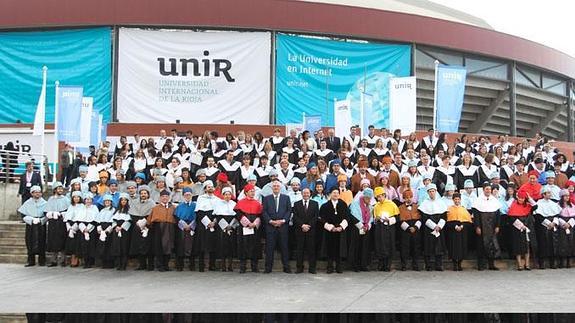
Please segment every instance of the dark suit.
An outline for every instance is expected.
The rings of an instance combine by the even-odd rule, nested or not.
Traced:
[[[340,150],[341,146],[341,141],[339,137],[335,137],[331,138],[329,136],[324,138],[326,142],[326,146],[329,150],[330,149],[336,153]]]
[[[62,172],[61,175],[60,180],[66,187],[70,184],[72,173],[73,168],[74,156],[73,152],[65,150],[64,150],[61,155],[60,160],[60,164],[62,168]]]
[[[21,200],[22,204],[31,197],[30,188],[33,186],[37,185],[41,187],[42,189],[41,176],[39,172],[33,171],[31,178],[29,182],[27,180],[27,175],[26,177],[27,172],[24,172],[20,177],[20,182],[18,194],[20,194],[22,199]]]
[[[303,271],[303,265],[304,253],[308,254],[309,268],[310,272],[315,271],[316,267],[315,240],[315,234],[319,212],[319,206],[318,202],[310,199],[306,202],[308,203],[307,210],[305,209],[303,200],[296,202],[293,207],[293,223],[295,230],[296,241],[297,245],[296,249],[297,271]],[[302,226],[305,224],[312,226],[309,231],[303,233]]]
[[[262,202],[263,206],[263,216],[266,232],[266,271],[271,271],[273,264],[274,250],[278,241],[279,241],[282,258],[282,264],[285,270],[289,269],[288,236],[288,229],[291,212],[291,204],[289,196],[284,194],[279,194],[279,205],[276,212],[276,200],[274,194],[272,194],[264,197]],[[285,222],[279,227],[275,227],[270,224],[270,220],[284,220]]]

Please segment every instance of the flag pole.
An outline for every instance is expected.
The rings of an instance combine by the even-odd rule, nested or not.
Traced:
[[[434,94],[433,113],[433,123],[432,127],[434,135],[435,136],[436,127],[436,123],[437,103],[437,92],[438,87],[437,86],[438,82],[437,77],[438,79],[438,71],[439,61],[435,60],[434,64],[435,68],[434,75],[435,73],[434,80]]]
[[[46,173],[45,169],[44,160],[47,164],[47,158],[45,159],[45,111],[44,113],[43,120],[41,120],[42,124],[41,141],[41,149],[40,168],[41,166],[40,172],[43,185],[45,182],[45,177]],[[47,66],[43,66],[42,71],[43,69],[43,78],[42,89],[45,93],[47,78],[47,70],[48,70]],[[45,110],[45,102],[46,98],[44,93],[44,112]]]
[[[56,159],[54,162],[54,170],[53,172],[55,181],[57,178],[57,176],[59,164],[59,153],[58,155],[59,150],[58,129],[58,96],[59,86],[60,82],[58,80],[56,81],[55,82],[55,101],[54,124],[54,148],[53,148],[55,153],[54,155]]]

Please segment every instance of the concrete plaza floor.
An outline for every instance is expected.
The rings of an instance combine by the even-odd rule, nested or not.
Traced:
[[[148,312],[394,312],[572,312],[575,296],[575,269],[537,270],[519,272],[512,270],[495,272],[470,270],[461,272],[379,272],[332,274],[285,274],[277,271],[270,274],[204,272],[149,272],[131,271],[119,272],[115,270],[32,267],[26,269],[21,265],[0,264],[0,312]]]

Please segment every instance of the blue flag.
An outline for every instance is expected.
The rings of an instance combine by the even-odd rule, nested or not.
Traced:
[[[57,99],[58,105],[57,107],[58,123],[57,135],[58,141],[71,142],[78,142],[81,138],[81,113],[83,93],[83,87],[71,86],[60,86],[58,89]]]
[[[458,66],[437,65],[436,92],[436,129],[441,132],[458,132],[463,105],[466,77],[466,71],[464,67]]]
[[[305,116],[304,119],[304,130],[308,130],[312,134],[321,129],[321,118],[320,114],[315,116]]]

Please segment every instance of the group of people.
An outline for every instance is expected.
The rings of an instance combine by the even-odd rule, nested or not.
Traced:
[[[258,132],[251,134],[242,131],[222,137],[212,131],[196,137],[190,130],[181,138],[175,128],[169,137],[163,129],[157,138],[123,137],[116,143],[104,142],[87,156],[75,154],[67,146],[62,155],[68,160],[60,181],[51,184],[51,196],[45,201],[32,169],[21,176],[23,203],[19,210],[26,224],[27,266],[35,266],[37,254],[39,264],[126,269],[129,259],[137,259],[139,270],[170,271],[170,259],[175,258],[176,269],[207,270],[234,271],[234,259],[239,259],[239,273],[246,273],[248,261],[253,272],[259,272],[258,263],[265,253],[264,273],[272,272],[275,250],[280,249],[283,272],[291,273],[290,259],[295,259],[297,273],[303,272],[307,259],[307,272],[316,273],[318,259],[327,259],[327,273],[341,273],[346,268],[356,271],[378,270],[390,272],[395,254],[399,254],[400,270],[421,270],[421,259],[425,270],[442,270],[445,256],[452,260],[452,269],[459,271],[470,250],[476,251],[478,269],[498,270],[495,263],[504,250],[517,261],[517,270],[531,270],[533,255],[539,268],[571,267],[570,259],[575,255],[575,180],[573,167],[564,155],[542,136],[512,145],[506,136],[499,136],[494,144],[487,136],[471,137],[464,135],[448,144],[445,134],[436,135],[432,129],[419,141],[414,133],[404,138],[399,129],[392,133],[370,126],[367,134],[361,137],[358,127],[352,127],[349,134],[339,139],[332,130],[298,134],[294,130],[285,138],[277,128],[269,139]]]

